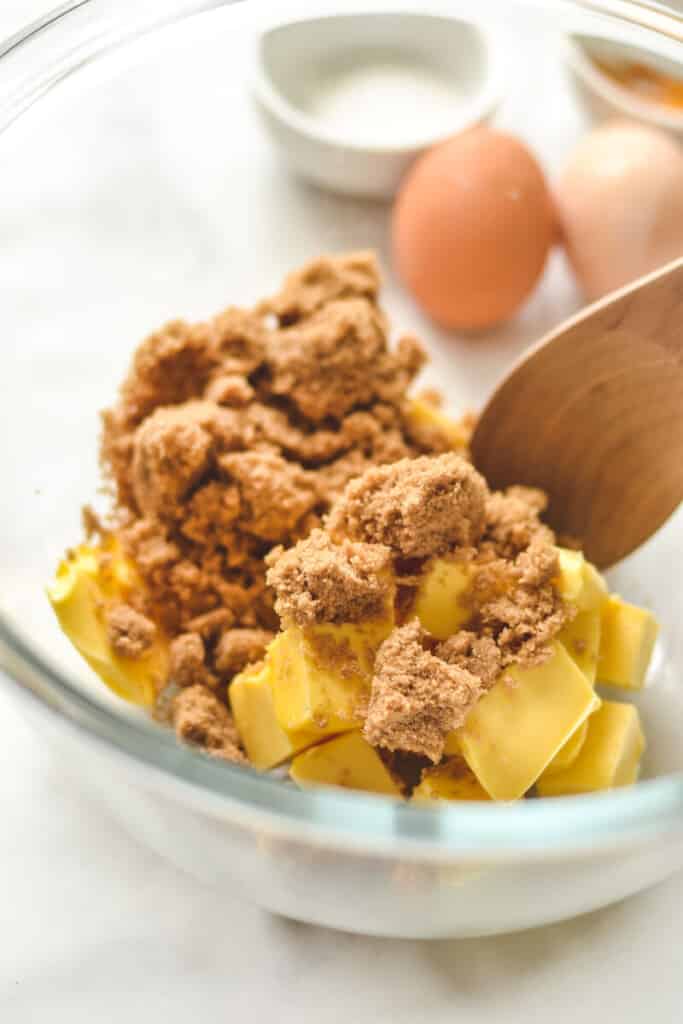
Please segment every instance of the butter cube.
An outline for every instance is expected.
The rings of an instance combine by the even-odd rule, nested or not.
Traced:
[[[585,676],[560,643],[554,642],[551,659],[539,666],[527,667],[513,666],[507,669],[499,681],[480,700],[469,713],[459,732],[459,742],[465,759],[483,787],[494,800],[513,800],[522,796],[536,781],[558,752],[600,703]]]
[[[290,776],[300,785],[323,784],[396,796],[401,796],[401,790],[374,749],[364,740],[359,731],[352,731],[313,747],[295,757],[290,768]]]
[[[579,611],[600,609],[608,597],[608,588],[605,580],[594,565],[590,562],[584,560],[583,575],[583,585],[576,601]]]
[[[275,712],[271,683],[272,669],[269,663],[265,662],[255,668],[248,668],[234,678],[228,690],[233,717],[243,744],[252,765],[260,770],[267,770],[280,764],[310,746],[320,738],[320,733],[316,731],[287,732],[279,725]]]
[[[480,784],[465,762],[460,758],[456,757],[447,760],[434,768],[427,769],[423,772],[420,784],[413,790],[412,799],[418,801],[446,800],[465,801],[489,801],[490,797]]]
[[[636,690],[642,689],[660,626],[651,612],[629,604],[616,595],[611,595],[603,607],[601,622],[601,640],[597,671],[597,677],[601,683]]]
[[[646,746],[637,710],[633,705],[604,701],[598,711],[589,719],[587,736],[578,758],[566,770],[550,775],[545,775],[538,781],[537,790],[540,796],[553,796],[585,793],[628,785],[635,782],[638,776],[640,760]]]
[[[575,604],[584,584],[584,578],[583,574],[585,559],[582,552],[558,547],[559,573],[556,583],[557,588],[564,600]]]
[[[436,406],[422,399],[416,398],[410,401],[407,416],[418,426],[439,431],[455,450],[465,449],[469,442],[469,431],[459,422],[452,419]]]
[[[463,599],[470,585],[471,573],[469,566],[461,561],[439,558],[430,563],[419,585],[415,601],[414,611],[423,627],[434,636],[443,640],[454,634],[466,623],[471,613]]]
[[[548,765],[540,778],[543,779],[564,770],[574,763],[580,753],[585,741],[587,735],[590,718],[582,723],[558,752]]]
[[[277,721],[286,732],[316,730],[321,736],[361,727],[363,708],[367,705],[377,649],[392,629],[393,622],[388,618],[358,624],[321,625],[303,629],[292,625],[277,636],[270,646],[267,657],[272,669],[272,688]]]
[[[567,624],[558,635],[558,640],[563,643],[567,651],[586,676],[590,684],[594,685],[596,679],[598,659],[600,648],[601,624],[601,614],[598,607],[590,610],[579,612],[572,621]]]
[[[563,548],[558,548],[559,566],[560,570],[556,583],[557,588],[564,600],[576,606],[579,611],[591,610],[602,605],[606,599],[608,593],[605,581],[593,564],[587,561],[581,552]]]
[[[82,545],[60,564],[54,582],[47,587],[48,596],[62,629],[82,656],[106,684],[119,696],[133,703],[145,706],[151,705],[167,677],[169,660],[167,640],[159,633],[148,651],[139,658],[124,657],[115,653],[109,641],[105,616],[107,605],[114,601],[125,601],[133,586],[137,585],[137,574],[133,565],[122,555],[114,542],[108,542],[100,548]]]
[[[460,730],[458,729],[449,733],[446,738],[444,748],[444,757],[462,756],[462,751],[460,743]]]

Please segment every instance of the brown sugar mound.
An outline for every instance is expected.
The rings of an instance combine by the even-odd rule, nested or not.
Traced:
[[[238,734],[231,716],[226,707],[211,690],[201,685],[193,685],[178,694],[173,701],[172,716],[177,735],[182,741],[201,747],[213,756],[238,763],[245,763],[246,759],[240,747]]]
[[[477,542],[484,525],[485,507],[488,491],[485,481],[465,459],[453,452],[436,457],[422,457],[372,469],[350,484],[329,515],[328,528],[333,535],[388,545],[397,556],[405,558],[431,557],[459,547],[468,547]]]
[[[276,593],[275,609],[285,625],[290,623],[305,626],[321,623],[355,622],[375,617],[387,608],[392,589],[390,581],[391,553],[387,547],[346,541],[337,546],[323,530],[317,529],[287,552],[278,548],[269,555],[267,581]]]
[[[426,756],[435,764],[443,757],[446,736],[463,723],[467,714],[482,693],[480,681],[466,669],[443,660],[436,650],[429,650],[429,637],[416,620],[393,631],[380,647],[376,660],[370,700],[364,731],[365,738],[372,744],[392,751],[400,750]]]
[[[451,443],[439,433],[422,438],[411,429],[407,389],[426,356],[413,337],[389,345],[387,320],[377,304],[380,279],[375,256],[363,252],[323,257],[289,276],[280,292],[249,310],[232,307],[202,324],[174,321],[146,339],[137,350],[115,406],[103,414],[102,461],[115,496],[115,515],[111,524],[145,584],[139,610],[158,624],[170,638],[196,633],[202,640],[205,676],[201,669],[197,644],[193,646],[194,669],[178,654],[171,667],[185,679],[214,685],[242,667],[237,630],[254,630],[261,638],[249,651],[261,655],[265,640],[278,625],[273,595],[266,584],[265,556],[274,545],[293,545],[316,528],[349,481],[371,467],[443,449]]]

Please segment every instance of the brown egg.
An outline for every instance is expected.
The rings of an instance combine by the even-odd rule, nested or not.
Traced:
[[[660,130],[621,120],[605,124],[584,137],[575,150],[557,186],[557,206],[569,260],[587,297],[596,299],[683,254],[683,150],[675,141]]]
[[[487,128],[477,128],[447,140],[422,156],[410,170],[395,201],[392,228],[394,261],[399,275],[429,316],[448,328],[484,328],[511,317],[529,294],[540,277],[554,238],[555,222],[552,202],[540,166],[526,147],[516,138]]]

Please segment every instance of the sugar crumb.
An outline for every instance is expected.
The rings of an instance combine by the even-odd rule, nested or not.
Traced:
[[[240,747],[238,734],[231,716],[227,708],[210,689],[201,685],[193,685],[183,690],[174,698],[172,709],[173,723],[178,737],[181,741],[201,747],[213,756],[238,763],[245,763],[246,759]]]
[[[467,461],[458,454],[450,453],[434,457],[423,456],[413,459],[404,459],[391,465],[371,468],[360,478],[351,482],[330,513],[328,527],[333,536],[349,537],[371,543],[381,543],[391,548],[395,555],[406,558],[435,556],[458,547],[468,547],[477,541],[483,528],[485,508],[488,491],[485,481]]]
[[[263,658],[267,646],[274,637],[274,633],[266,630],[254,628],[237,628],[226,630],[221,636],[217,645],[214,658],[216,670],[229,680],[244,669],[247,665],[258,662]]]
[[[442,758],[447,735],[464,723],[467,713],[481,695],[481,687],[476,677],[466,670],[439,657],[438,652],[429,649],[429,637],[416,620],[393,631],[380,648],[377,656],[364,735],[370,744],[392,750],[402,750],[425,756],[435,764]]]
[[[277,549],[268,556],[268,583],[276,593],[276,611],[285,624],[291,622],[304,626],[320,623],[356,622],[379,615],[386,609],[391,593],[390,573],[391,561],[389,549],[382,545],[345,541],[337,545],[323,530],[317,529],[288,551]]]
[[[108,607],[105,614],[108,639],[115,653],[119,656],[134,659],[142,658],[149,650],[154,642],[157,630],[153,621],[126,603],[117,603]]]

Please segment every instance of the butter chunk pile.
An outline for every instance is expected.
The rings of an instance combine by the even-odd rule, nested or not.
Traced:
[[[371,470],[349,485],[321,528],[290,549],[271,552],[269,578],[283,626],[262,662],[246,669],[231,683],[230,700],[235,722],[251,763],[264,770],[291,760],[290,775],[298,784],[326,783],[401,796],[411,789],[413,799],[515,800],[534,790],[540,796],[586,792],[634,783],[645,744],[635,706],[598,698],[595,681],[627,689],[641,689],[658,630],[652,615],[610,595],[600,575],[580,552],[559,548],[539,517],[544,498],[536,491],[515,487],[505,494],[491,494],[480,475],[457,454],[407,460]]]

